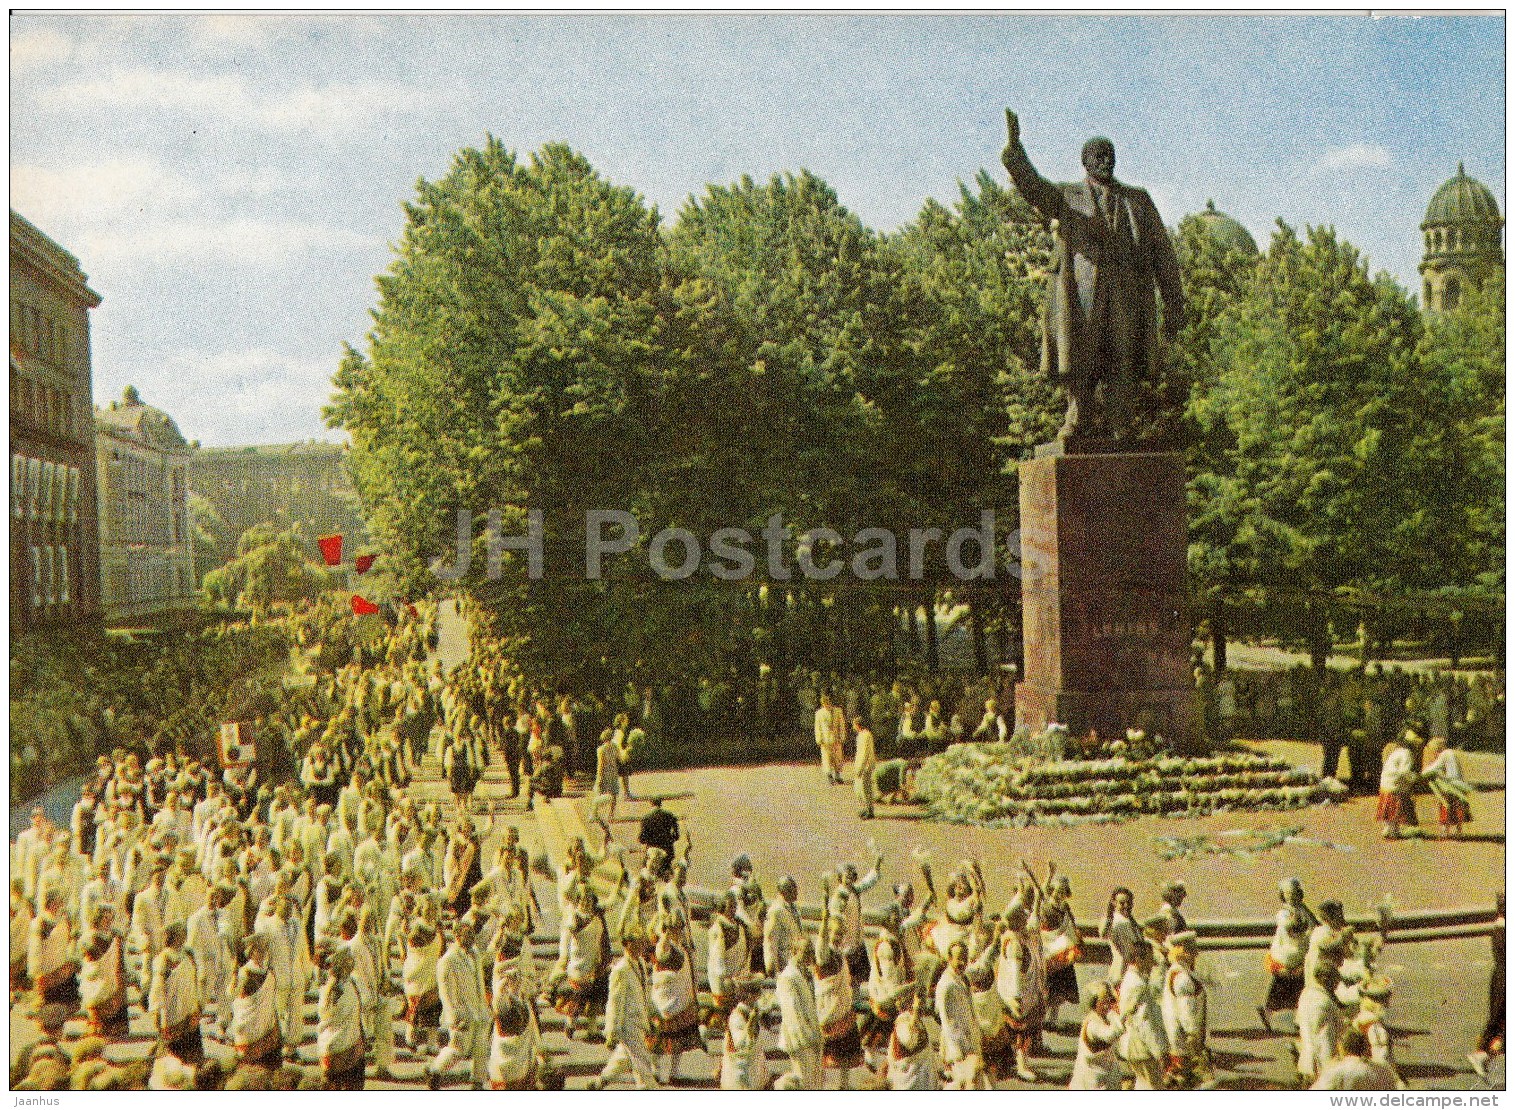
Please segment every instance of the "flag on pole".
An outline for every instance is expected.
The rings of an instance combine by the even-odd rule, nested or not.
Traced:
[[[340,566],[342,559],[343,537],[339,534],[321,537],[317,541],[321,551],[323,559],[327,565],[333,567]]]
[[[356,573],[360,575],[365,573],[371,568],[376,555],[370,554],[356,556],[355,561],[355,567]]]
[[[377,614],[380,606],[355,593],[351,599],[352,612],[356,615],[364,615]]]

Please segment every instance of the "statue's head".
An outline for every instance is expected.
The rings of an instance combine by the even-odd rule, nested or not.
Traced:
[[[1090,177],[1101,184],[1109,184],[1114,181],[1115,153],[1113,142],[1107,138],[1098,136],[1088,140],[1082,148],[1081,157],[1082,164]]]

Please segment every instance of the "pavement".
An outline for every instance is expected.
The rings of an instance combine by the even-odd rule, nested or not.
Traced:
[[[817,765],[788,763],[632,774],[632,789],[639,800],[662,794],[692,839],[691,888],[725,889],[732,856],[747,851],[770,898],[779,874],[795,875],[803,904],[817,901],[821,872],[849,859],[868,866],[871,842],[886,856],[880,885],[864,897],[864,908],[883,906],[894,881],[919,876],[902,870],[916,847],[931,855],[939,878],[963,857],[981,859],[993,904],[1009,896],[1011,878],[1022,859],[1040,871],[1051,858],[1072,879],[1074,914],[1082,925],[1097,924],[1113,885],[1133,888],[1139,914],[1154,911],[1163,882],[1183,878],[1191,893],[1184,909],[1191,921],[1268,918],[1276,908],[1276,883],[1287,875],[1301,878],[1311,902],[1338,896],[1352,914],[1369,911],[1387,895],[1398,910],[1490,905],[1504,875],[1504,760],[1471,752],[1465,772],[1481,789],[1466,840],[1384,842],[1372,817],[1372,798],[1284,813],[1230,813],[1195,819],[1144,818],[1117,825],[991,831],[927,821],[917,807],[879,805],[877,820],[861,821],[851,788],[826,786]],[[1401,1072],[1411,1089],[1504,1089],[1504,1060],[1492,1063],[1489,1084],[1474,1076],[1465,1059],[1483,1025],[1491,963],[1487,937],[1389,945],[1378,965],[1396,984],[1390,1015]],[[1211,1046],[1223,1089],[1276,1089],[1292,1087],[1290,1018],[1276,1019],[1277,1035],[1263,1031],[1255,1013],[1268,985],[1260,951],[1204,951],[1198,967],[1209,984]],[[573,836],[589,837],[582,786],[532,813],[508,796],[504,769],[491,766],[476,795],[489,859],[508,825],[516,825],[528,850],[560,864]],[[583,1089],[604,1062],[604,1045],[565,1038],[559,1016],[543,1010],[544,1043],[571,1089]],[[1047,1055],[1033,1061],[1041,1081],[1001,1083],[1005,1090],[1066,1088],[1073,1060],[1077,1017],[1069,1009],[1045,1039]],[[1204,850],[1242,844],[1248,831],[1298,827],[1300,836],[1262,853],[1224,855]],[[553,885],[537,877],[535,888],[545,916],[536,939],[539,958],[553,957],[557,923]],[[719,1043],[714,1054],[688,1052],[681,1067],[685,1087],[715,1088]],[[368,1089],[424,1089],[423,1061],[400,1053],[394,1081],[369,1080]],[[132,1038],[107,1050],[114,1059],[143,1058],[152,1044],[140,1007],[133,1005]],[[612,830],[616,840],[630,849],[646,802],[623,800]],[[448,801],[434,753],[410,790],[422,801]],[[11,1053],[34,1041],[38,1031],[24,998],[11,1009]],[[441,654],[452,663],[467,654],[454,617],[443,622]],[[1165,861],[1159,837],[1185,837],[1199,854]],[[303,1064],[313,1066],[315,994],[307,998]],[[1268,749],[1307,765],[1316,749],[1309,745],[1269,745]],[[1085,987],[1103,973],[1098,965],[1080,965],[1078,978]],[[775,1075],[788,1066],[767,1033]],[[208,1052],[230,1060],[231,1048],[208,1041]],[[704,929],[696,929],[698,963],[704,963]],[[607,888],[615,879],[613,864],[598,876]],[[83,1021],[74,1021],[67,1032],[81,1035]]]

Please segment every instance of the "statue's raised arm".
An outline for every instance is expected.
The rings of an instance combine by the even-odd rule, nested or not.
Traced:
[[[1031,164],[1020,139],[1020,129],[1018,117],[1011,109],[1006,108],[1006,118],[1008,139],[1002,155],[1002,161],[1015,187],[1028,202],[1047,220],[1061,218],[1062,196],[1057,186],[1043,179]]]

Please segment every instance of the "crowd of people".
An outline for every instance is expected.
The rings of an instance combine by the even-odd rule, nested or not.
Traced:
[[[1157,910],[1139,914],[1133,891],[1116,888],[1097,930],[1075,922],[1070,876],[1050,864],[1041,875],[1022,865],[1000,907],[977,860],[962,861],[940,883],[928,857],[894,862],[897,881],[878,894],[889,869],[882,853],[828,870],[802,910],[800,883],[779,875],[768,896],[749,855],[731,861],[729,888],[706,897],[687,886],[693,838],[658,798],[641,819],[637,846],[618,844],[608,822],[619,799],[632,799],[629,764],[646,731],[629,710],[598,731],[589,821],[600,835],[568,839],[562,860],[529,856],[507,809],[473,796],[484,770],[502,766],[515,813],[562,791],[566,768],[592,749],[572,702],[524,690],[501,661],[477,656],[449,672],[427,657],[430,613],[388,629],[368,656],[323,675],[259,723],[255,735],[284,748],[292,771],[261,782],[256,766],[175,752],[102,756],[67,825],[54,826],[39,807],[11,848],[11,1000],[36,1018],[42,1035],[12,1062],[16,1089],[362,1089],[370,1079],[523,1091],[559,1087],[567,1078],[541,1040],[550,1016],[567,1037],[604,1046],[595,1089],[626,1078],[643,1090],[712,1079],[724,1089],[978,1089],[1045,1082],[1047,1030],[1076,1033],[1073,1089],[1209,1088],[1220,1079],[1208,1046],[1212,991],[1179,882],[1162,889]],[[1377,1090],[1399,1085],[1387,1009],[1393,986],[1373,966],[1389,925],[1359,934],[1333,900],[1311,910],[1297,881],[1282,884],[1261,1023],[1292,1014],[1301,1086]],[[849,720],[863,817],[871,816],[877,759],[866,713],[820,696],[812,723],[830,781],[842,781]],[[122,1062],[109,1046],[126,1038],[144,1016],[156,1041],[147,1061]],[[1503,1049],[1502,947],[1498,995],[1474,1067]],[[992,695],[962,739],[1004,739]],[[940,742],[941,713],[930,705],[918,716],[923,744]],[[420,800],[428,768],[439,767],[449,799]],[[907,743],[917,710],[904,701],[890,743]],[[684,1075],[691,1052],[719,1061],[711,1076]],[[81,1014],[86,1035],[64,1035]]]

